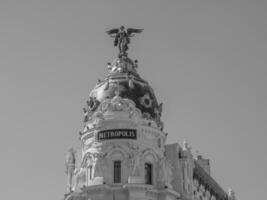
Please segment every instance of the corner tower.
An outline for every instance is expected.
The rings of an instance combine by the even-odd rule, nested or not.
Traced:
[[[99,81],[90,94],[84,112],[84,125],[83,129],[80,133],[80,137],[82,148],[81,152],[77,152],[81,156],[81,160],[77,161],[74,150],[69,150],[66,160],[66,170],[68,178],[66,199],[114,200],[137,199],[177,199],[180,195],[172,189],[172,168],[170,163],[165,156],[165,147],[166,135],[163,131],[163,124],[161,120],[162,104],[159,104],[153,91],[148,82],[141,78],[137,71],[138,65],[138,60],[133,61],[127,54],[128,45],[133,33],[140,33],[142,29],[129,29],[125,30],[122,26],[120,29],[113,29],[107,32],[115,38],[114,45],[119,47],[119,55],[113,62],[107,64],[108,75],[103,81]]]

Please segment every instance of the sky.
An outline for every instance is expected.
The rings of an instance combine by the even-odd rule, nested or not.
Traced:
[[[78,133],[81,129],[83,117],[82,110],[91,90],[99,79],[103,79],[107,74],[106,63],[112,61],[117,56],[117,49],[113,47],[113,42],[104,31],[123,25],[134,28],[144,28],[143,33],[132,39],[129,52],[130,58],[139,60],[139,73],[153,88],[159,102],[163,102],[163,119],[165,126],[164,131],[169,133],[167,143],[177,142],[181,144],[186,138],[194,154],[198,152],[211,161],[211,174],[224,189],[233,188],[238,200],[265,199],[267,184],[266,170],[267,166],[266,146],[267,118],[267,70],[266,66],[267,60],[267,0],[227,0],[223,1],[213,0],[192,1],[172,0],[159,1],[155,0],[137,1],[117,0],[98,1],[75,0],[49,0],[43,1],[35,0],[11,1],[0,0],[0,154],[1,158],[0,177],[1,199],[62,199],[66,191],[65,156],[68,148],[80,146]]]

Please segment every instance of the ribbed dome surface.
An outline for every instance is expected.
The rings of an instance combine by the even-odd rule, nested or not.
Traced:
[[[115,96],[118,95],[123,98],[127,98],[131,100],[135,103],[137,108],[141,111],[144,117],[152,119],[159,121],[160,116],[161,112],[161,105],[159,105],[152,89],[147,82],[142,79],[138,74],[136,70],[137,66],[137,61],[133,62],[132,60],[127,57],[123,57],[115,59],[113,63],[108,65],[109,73],[108,77],[104,80],[99,82],[90,94],[90,99],[88,102],[89,107],[91,111],[96,110],[98,106],[103,100],[107,99],[111,99]]]

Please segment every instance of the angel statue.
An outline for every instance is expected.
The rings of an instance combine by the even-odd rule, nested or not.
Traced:
[[[118,46],[119,50],[119,56],[127,56],[126,50],[127,51],[128,49],[128,45],[130,42],[130,37],[132,37],[135,35],[132,33],[140,33],[144,30],[142,29],[140,29],[128,28],[126,32],[124,26],[119,27],[121,28],[110,29],[112,30],[107,31],[107,35],[108,34],[113,38],[115,38],[114,42],[114,46]]]

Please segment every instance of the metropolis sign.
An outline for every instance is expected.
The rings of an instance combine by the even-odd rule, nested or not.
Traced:
[[[97,138],[98,140],[102,140],[119,139],[137,139],[137,134],[135,129],[114,129],[112,130],[107,130],[99,131],[97,134]]]

